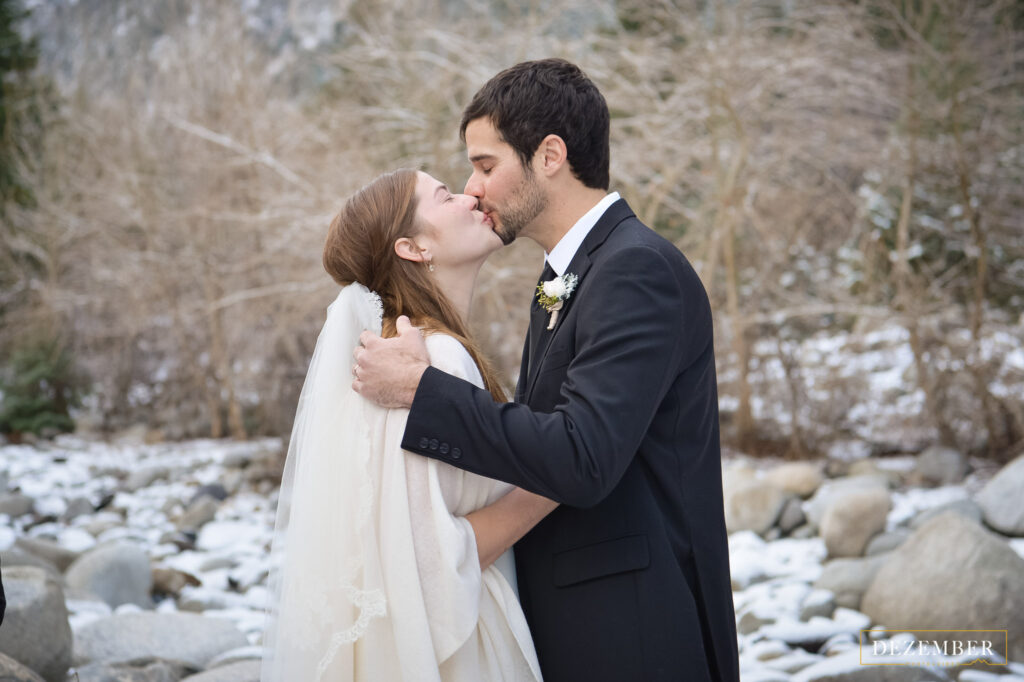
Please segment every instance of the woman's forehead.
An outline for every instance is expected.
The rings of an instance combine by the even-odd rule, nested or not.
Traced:
[[[447,191],[447,187],[441,181],[422,171],[417,171],[417,185],[416,189],[417,193],[421,199],[432,197],[441,193],[442,190]]]

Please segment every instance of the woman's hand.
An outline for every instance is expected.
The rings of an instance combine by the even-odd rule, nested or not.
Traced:
[[[490,565],[546,516],[558,506],[557,502],[519,488],[514,489],[491,505],[470,513],[465,518],[470,522],[475,534],[481,570],[486,569]]]

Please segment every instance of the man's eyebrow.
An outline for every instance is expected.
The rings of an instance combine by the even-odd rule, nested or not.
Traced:
[[[495,158],[495,156],[491,154],[477,154],[469,157],[469,162],[474,163],[485,160],[490,160]]]

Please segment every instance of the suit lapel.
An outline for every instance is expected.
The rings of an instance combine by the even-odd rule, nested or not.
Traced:
[[[521,356],[521,364],[513,399],[514,402],[521,403],[525,401],[525,390],[529,372],[530,336],[529,330],[525,339]]]
[[[618,224],[625,219],[634,215],[626,202],[620,199],[609,207],[588,234],[574,256],[566,272],[577,275],[576,292],[565,301],[552,330],[547,329],[550,317],[550,313],[540,306],[535,295],[531,306],[530,339],[530,353],[524,402],[528,402],[533,391],[539,371],[552,339],[567,318],[569,311],[576,299],[584,278],[591,265],[590,255],[604,242]],[[539,283],[556,276],[550,266],[546,266]]]

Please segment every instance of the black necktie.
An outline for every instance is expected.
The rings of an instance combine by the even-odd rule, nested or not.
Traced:
[[[532,376],[533,365],[538,347],[542,337],[548,312],[539,304],[537,296],[537,289],[535,288],[531,306],[531,316],[528,334],[529,336],[528,377]],[[547,262],[538,280],[537,286],[556,277],[553,269]]]

